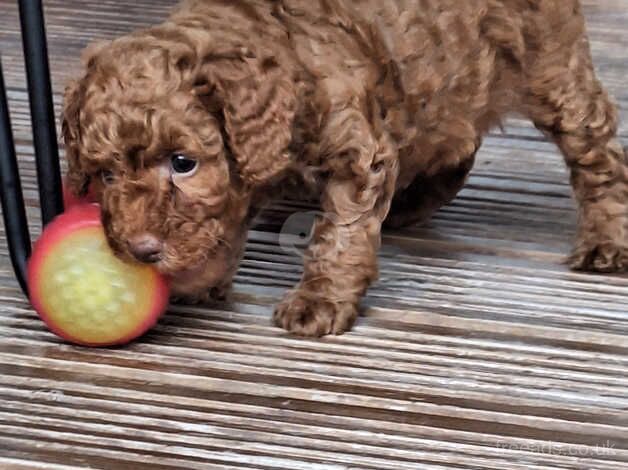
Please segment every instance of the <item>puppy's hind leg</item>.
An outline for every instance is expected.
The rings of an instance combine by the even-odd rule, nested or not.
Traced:
[[[527,111],[537,127],[553,137],[563,153],[571,173],[571,182],[579,208],[579,224],[576,243],[568,264],[572,269],[605,272],[622,272],[628,270],[628,159],[617,138],[617,111],[595,75],[587,42],[584,37],[574,46],[572,56],[567,55],[561,65],[560,58],[552,57],[542,58],[530,72],[529,89],[527,96]]]

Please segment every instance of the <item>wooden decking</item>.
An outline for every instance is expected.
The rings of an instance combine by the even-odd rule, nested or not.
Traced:
[[[0,469],[70,470],[79,468],[151,470],[248,468],[298,470],[383,469],[628,469],[628,277],[573,274],[562,265],[575,225],[575,212],[558,151],[525,122],[512,120],[504,131],[488,137],[468,188],[426,227],[386,233],[381,258],[381,281],[369,292],[363,316],[351,334],[320,340],[294,339],[269,323],[274,301],[299,278],[299,257],[280,248],[276,238],[283,219],[303,204],[282,202],[267,212],[251,235],[247,255],[237,280],[235,303],[194,308],[175,306],[150,335],[123,349],[91,350],[65,345],[42,326],[13,280],[4,241],[0,248]],[[153,23],[165,16],[172,0],[45,0],[56,102],[67,78],[77,68],[79,51],[90,39],[114,37],[141,24]],[[585,0],[593,51],[602,78],[622,109],[622,140],[628,144],[628,0]],[[14,0],[0,0],[0,41],[32,225],[37,226],[34,172],[16,7]]]

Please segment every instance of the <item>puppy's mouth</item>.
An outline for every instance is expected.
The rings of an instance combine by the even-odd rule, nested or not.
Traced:
[[[204,262],[190,268],[185,268],[177,270],[163,270],[164,274],[176,281],[177,283],[198,281],[198,279],[204,277],[208,267],[208,262]],[[158,264],[157,268],[161,270]]]
[[[173,262],[166,257],[163,257],[160,261],[154,264],[155,268],[164,275],[176,281],[189,281],[196,280],[204,275],[208,268],[208,260],[202,260],[201,262],[189,263],[182,263],[180,259],[177,259]]]
[[[232,274],[233,262],[231,252],[225,245],[219,249],[209,246],[201,253],[197,252],[183,257],[181,252],[165,241],[158,260],[146,264],[152,266],[169,280],[172,291],[178,295],[192,295],[224,284]],[[138,262],[128,250],[116,250],[116,242],[110,244],[119,258],[132,262]]]

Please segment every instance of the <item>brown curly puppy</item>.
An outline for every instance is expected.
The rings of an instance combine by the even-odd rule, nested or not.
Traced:
[[[80,193],[93,183],[102,203],[104,224],[111,244],[119,255],[154,264],[173,278],[175,295],[195,297],[213,287],[218,293],[227,288],[241,256],[251,214],[265,196],[297,175],[317,187],[326,216],[317,221],[301,281],[276,308],[275,323],[300,335],[339,334],[349,329],[357,316],[359,300],[377,274],[377,256],[383,219],[396,226],[423,220],[455,196],[464,183],[483,135],[508,112],[521,112],[555,140],[565,155],[581,216],[579,234],[570,262],[572,268],[624,272],[628,266],[628,160],[616,138],[617,112],[594,74],[579,1],[573,0],[194,0],[183,3],[164,24],[90,48],[86,55],[86,74],[67,89],[63,124],[71,185]]]

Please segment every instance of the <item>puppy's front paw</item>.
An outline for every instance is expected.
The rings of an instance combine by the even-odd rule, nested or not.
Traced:
[[[209,293],[209,297],[211,300],[223,302],[231,300],[232,296],[232,283],[230,282],[228,283],[222,284],[214,287],[210,289]]]
[[[170,300],[172,304],[192,306],[202,305],[208,303],[210,299],[210,295],[209,291],[204,292],[192,295],[193,294],[176,294],[172,296]]]
[[[222,284],[206,289],[192,293],[181,292],[181,290],[175,290],[170,302],[175,304],[188,305],[192,306],[206,304],[212,301],[217,301],[222,302],[231,300],[232,290],[232,282]]]
[[[357,306],[349,302],[333,302],[318,297],[314,294],[302,291],[298,288],[289,292],[275,310],[273,317],[275,324],[296,335],[308,337],[319,337],[331,334],[340,335],[349,330],[352,326],[358,314]]]
[[[607,273],[624,272],[628,272],[628,244],[621,245],[610,242],[597,242],[592,239],[587,240],[581,240],[576,246],[568,260],[568,264],[571,269],[577,270]]]

